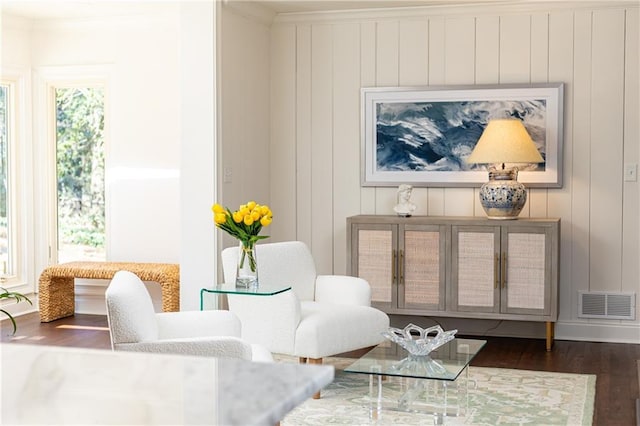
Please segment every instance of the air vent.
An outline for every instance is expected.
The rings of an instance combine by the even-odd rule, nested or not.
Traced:
[[[621,293],[599,292],[579,292],[579,310],[578,317],[585,318],[620,319],[635,320],[635,293]]]

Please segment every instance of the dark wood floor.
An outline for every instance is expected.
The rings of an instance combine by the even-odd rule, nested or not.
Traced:
[[[488,342],[484,349],[477,355],[471,365],[479,366],[521,369],[541,371],[593,374],[597,376],[594,426],[636,426],[635,400],[640,397],[637,364],[640,359],[640,345],[605,343],[556,341],[552,352],[546,352],[544,340],[501,338],[487,338]],[[106,349],[110,348],[106,317],[95,315],[78,315],[48,323],[39,323],[39,314],[35,313],[18,317],[18,332],[12,337],[9,321],[2,321],[0,341],[22,344],[32,344]]]

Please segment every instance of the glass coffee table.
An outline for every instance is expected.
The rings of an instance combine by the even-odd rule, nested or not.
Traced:
[[[434,424],[443,424],[448,416],[466,416],[468,411],[468,391],[470,384],[468,368],[470,362],[486,343],[485,340],[456,338],[441,346],[427,356],[414,356],[395,343],[389,341],[379,345],[346,368],[345,373],[369,374],[369,386],[370,418],[374,420],[381,418],[383,409],[434,414]],[[394,380],[393,396],[385,398],[383,394],[383,378],[390,382]],[[391,385],[385,387],[390,390]]]

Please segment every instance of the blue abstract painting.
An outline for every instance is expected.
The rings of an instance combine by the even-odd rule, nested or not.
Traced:
[[[495,118],[516,118],[522,120],[542,156],[546,159],[546,124],[547,104],[546,99],[530,99],[526,100],[482,101],[377,102],[375,116],[375,166],[378,171],[456,171],[485,170],[485,165],[467,164],[465,160],[471,153],[489,120]],[[520,170],[535,171],[545,171],[545,163],[530,165]]]

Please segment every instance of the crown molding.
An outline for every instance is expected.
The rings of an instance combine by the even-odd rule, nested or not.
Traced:
[[[601,0],[574,1],[552,0],[539,0],[533,1],[519,0],[500,2],[481,2],[472,4],[466,3],[412,7],[387,8],[329,11],[279,13],[272,21],[276,24],[324,23],[406,19],[437,16],[510,14],[525,13],[548,13],[554,11],[590,10],[611,9],[636,9],[640,8],[640,2],[636,0],[611,1]]]
[[[250,20],[255,21],[269,27],[273,22],[277,14],[272,10],[255,2],[231,0],[223,0],[222,5],[223,9],[227,9],[238,15],[242,16]]]

